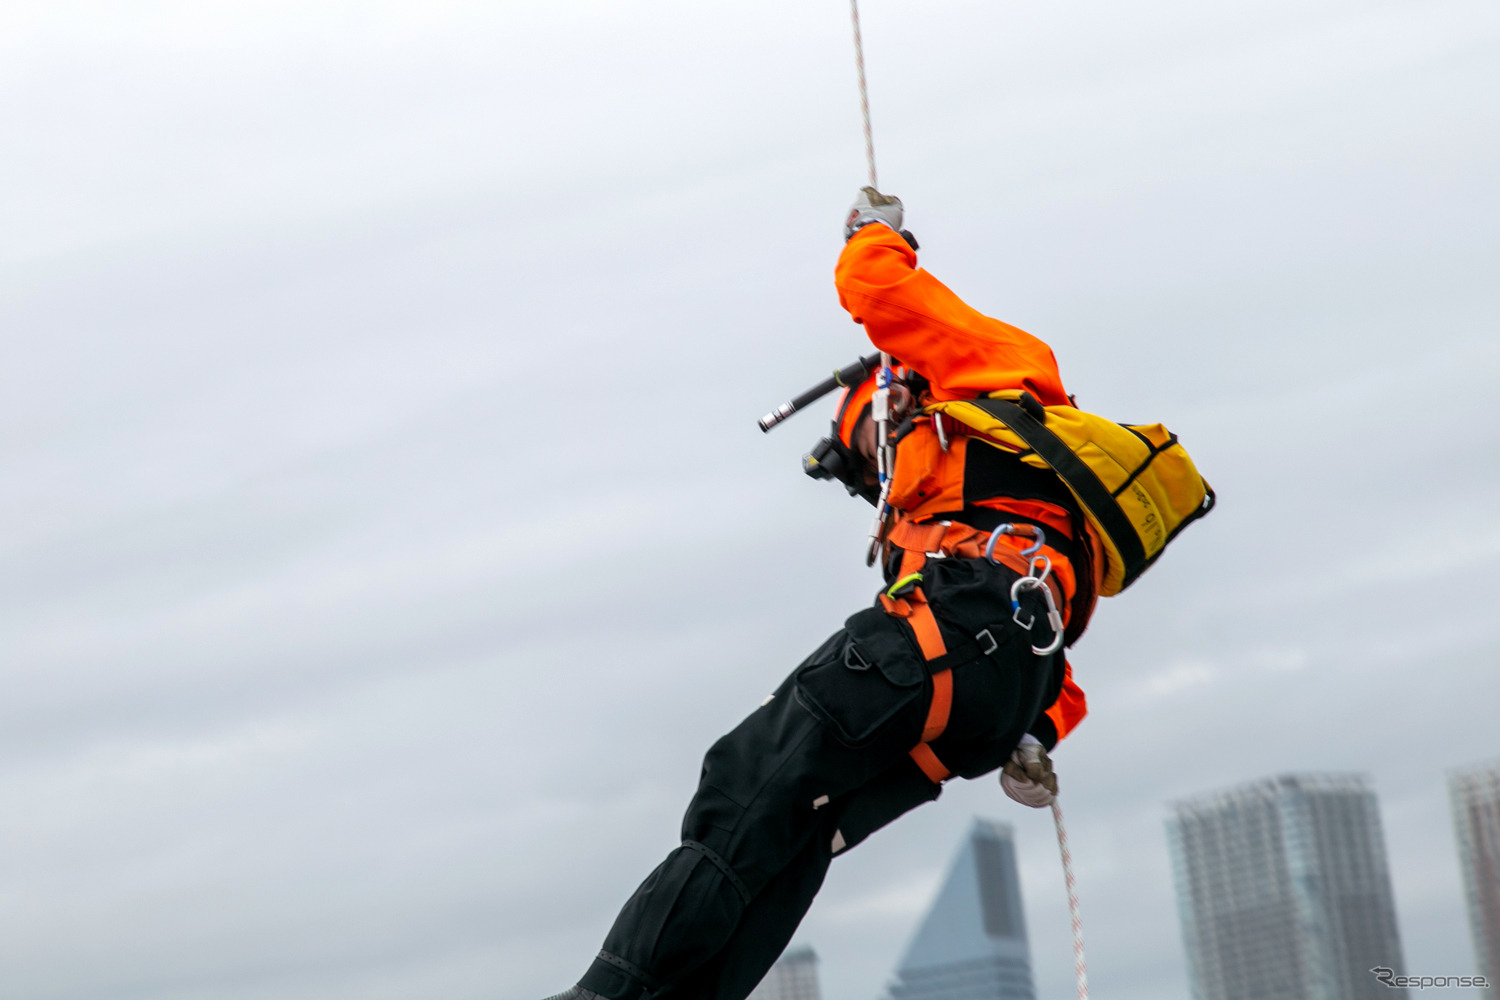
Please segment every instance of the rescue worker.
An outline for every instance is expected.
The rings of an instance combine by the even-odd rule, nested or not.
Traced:
[[[744,1000],[785,948],[820,887],[831,860],[911,808],[936,799],[949,776],[975,778],[1003,767],[1001,783],[1009,796],[1031,807],[1048,807],[1058,787],[1047,755],[1087,711],[1061,647],[1083,632],[1098,593],[1099,541],[1056,474],[1023,464],[1014,454],[920,413],[922,402],[973,398],[1002,389],[1025,389],[1044,405],[1070,403],[1049,346],[1019,329],[980,314],[917,265],[916,241],[902,230],[903,203],[868,187],[861,191],[845,222],[846,244],[835,271],[840,303],[907,375],[892,393],[891,437],[898,439],[888,501],[893,514],[879,546],[887,587],[805,660],[760,707],[710,749],[682,827],[682,841],[630,897],[579,984],[551,1000]],[[875,376],[844,394],[831,435],[808,459],[810,473],[842,479],[851,492],[875,501],[876,422],[871,415]],[[1050,571],[1011,604],[1012,585],[1050,563]],[[1052,635],[1047,597],[1061,613],[1064,635]]]

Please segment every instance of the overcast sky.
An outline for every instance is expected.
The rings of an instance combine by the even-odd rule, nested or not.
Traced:
[[[840,0],[758,2],[9,2],[0,5],[0,679],[0,995],[34,1000],[538,999],[575,981],[627,894],[672,846],[705,749],[877,588],[861,559],[867,507],[799,474],[798,457],[825,429],[823,410],[762,437],[754,418],[866,348],[831,288],[843,213],[865,176],[846,5]],[[1123,420],[1167,422],[1218,490],[1222,505],[1125,596],[1105,602],[1072,658],[1092,714],[1058,752],[1096,995],[1113,1000],[1187,1000],[1187,985],[1162,824],[1170,800],[1287,770],[1364,772],[1380,796],[1408,972],[1474,972],[1443,783],[1445,769],[1500,757],[1500,459],[1500,196],[1500,9],[1490,0],[1139,0],[1117,3],[865,2],[865,41],[881,184],[904,198],[928,268],[978,308],[1047,339],[1082,405]],[[1072,992],[1067,908],[1048,815],[1016,806],[988,779],[963,783],[839,860],[796,939],[818,949],[827,1000],[875,1000],[974,814],[1015,823],[1039,996]]]

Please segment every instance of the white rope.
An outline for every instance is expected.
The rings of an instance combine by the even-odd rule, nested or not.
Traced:
[[[866,80],[857,0],[850,0],[854,42],[865,146],[869,175],[869,185],[878,190]]]
[[[1055,796],[1051,808],[1055,824],[1065,878],[1073,937],[1078,1000],[1088,1000],[1088,989],[1080,913],[1075,881],[1062,813]]]
[[[889,435],[887,422],[892,359],[887,352],[881,351],[876,397],[872,402],[875,413],[877,449],[876,460],[880,490],[870,534],[865,564],[872,565],[878,555],[888,508],[888,501],[893,475],[894,455],[889,443]],[[878,189],[860,23],[857,0],[850,0],[854,47],[870,188]]]

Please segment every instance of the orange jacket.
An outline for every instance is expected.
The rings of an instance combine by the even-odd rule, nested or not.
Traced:
[[[879,223],[865,226],[848,241],[838,263],[835,278],[841,305],[864,327],[873,344],[930,380],[932,398],[939,400],[970,398],[1003,389],[1025,388],[1045,405],[1070,405],[1053,353],[1045,343],[1020,329],[977,312],[917,264],[916,254],[901,236]],[[918,521],[937,513],[961,508],[965,441],[957,440],[943,452],[932,429],[923,424],[907,436],[899,450],[890,499],[903,518]],[[1068,734],[1087,713],[1086,700],[1066,663],[1061,694],[1030,729],[1049,747]],[[1068,536],[1072,531],[1066,515],[1053,505],[998,497],[989,506],[1048,524]],[[1070,561],[1049,547],[1055,573],[1071,595],[1076,584]]]
[[[1051,707],[1046,709],[1043,716],[1053,727],[1053,738],[1049,741],[1045,732],[1036,732],[1041,726],[1033,724],[1032,731],[1049,748],[1068,735],[1087,714],[1086,695],[1073,679],[1070,663],[1065,659],[1063,684],[1058,697]]]
[[[918,269],[916,254],[901,236],[879,223],[865,226],[848,241],[838,263],[835,278],[842,306],[864,327],[875,346],[915,368],[931,381],[935,400],[967,399],[1003,389],[1027,389],[1045,405],[1070,405],[1052,351],[1045,343],[1020,329],[977,312],[925,270]]]

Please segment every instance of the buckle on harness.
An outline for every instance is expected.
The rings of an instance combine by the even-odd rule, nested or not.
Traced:
[[[890,586],[885,592],[885,596],[892,599],[903,597],[911,593],[922,580],[922,573],[917,572],[908,575]]]
[[[984,647],[982,650],[983,655],[988,655],[993,653],[998,647],[999,643],[994,637],[990,630],[986,628],[975,635],[975,639],[981,643]]]

